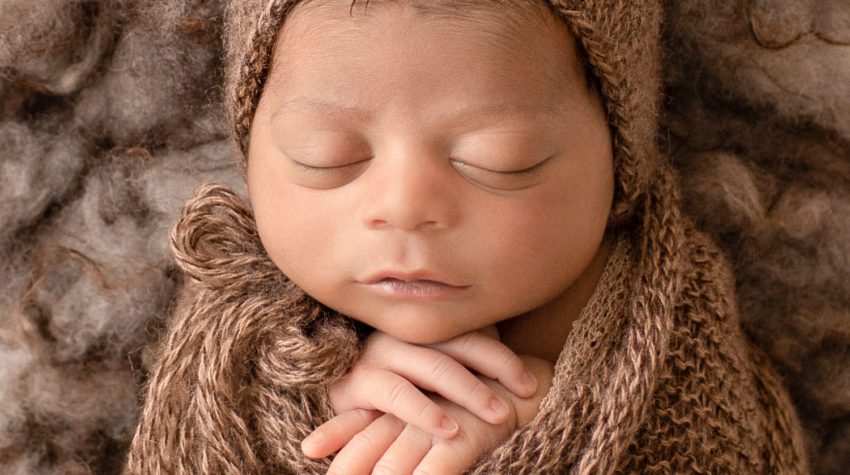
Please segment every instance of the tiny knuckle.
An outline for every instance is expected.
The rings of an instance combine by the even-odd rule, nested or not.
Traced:
[[[357,408],[359,409],[355,409],[355,412],[358,417],[359,418],[363,421],[370,421],[374,419],[374,417],[372,417],[373,411],[372,411],[368,409],[361,408]]]
[[[477,378],[473,384],[469,386],[467,397],[467,400],[478,402],[484,404],[489,404],[490,401],[495,395],[494,391],[488,386]]]
[[[459,337],[458,346],[459,351],[465,353],[473,349],[477,340],[477,333],[467,333]]]
[[[412,385],[405,380],[396,381],[388,393],[388,402],[390,406],[394,406],[406,403],[410,398],[410,392]]]
[[[503,361],[502,366],[506,374],[508,375],[517,377],[521,375],[525,369],[523,361],[515,354],[509,350],[505,349],[503,352]]]
[[[438,412],[434,410],[434,406],[430,402],[426,402],[417,408],[419,409],[416,412],[416,417],[418,421],[427,421],[428,423],[432,423],[437,424],[440,418]]]
[[[346,461],[344,457],[336,457],[328,469],[325,475],[346,475],[350,474],[351,470]]]
[[[455,361],[450,357],[444,354],[440,353],[435,359],[431,367],[431,377],[435,380],[440,380],[446,377],[450,373],[454,366]]]
[[[353,448],[362,450],[366,450],[370,448],[375,444],[371,436],[364,432],[360,432],[353,437],[349,442],[349,444],[353,444]]]
[[[400,471],[394,462],[384,459],[380,459],[373,468],[372,473],[374,475],[392,475],[400,473]]]

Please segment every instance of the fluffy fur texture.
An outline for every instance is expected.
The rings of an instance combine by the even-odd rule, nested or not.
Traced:
[[[850,431],[850,253],[850,4],[840,1],[693,0],[669,2],[668,44],[671,48],[669,93],[673,99],[666,121],[671,131],[671,149],[683,177],[687,208],[727,252],[735,266],[744,325],[754,340],[766,349],[785,377],[810,435],[809,448],[818,473],[843,473],[850,464],[847,436]]]
[[[66,114],[52,117],[47,117],[35,123],[29,123],[13,119],[0,123],[0,149],[3,153],[0,157],[0,186],[3,202],[0,212],[0,245],[6,244],[17,229],[35,222],[45,211],[50,204],[74,190],[77,178],[84,166],[85,142],[82,136],[66,124],[68,119]]]
[[[115,473],[120,471],[135,423],[138,392],[151,351],[179,283],[167,248],[168,234],[183,203],[200,183],[214,181],[242,187],[221,118],[219,46],[221,3],[201,1],[0,1],[0,269],[4,277],[0,295],[0,473]]]
[[[677,2],[669,0],[669,10],[675,29],[680,31],[675,40],[699,59],[704,72],[710,73],[718,82],[717,94],[731,100],[746,98],[747,103],[768,108],[786,120],[798,121],[804,117],[821,126],[837,131],[845,137],[850,136],[850,110],[847,99],[850,95],[850,83],[846,80],[850,66],[850,4],[843,0],[692,0]]]
[[[221,0],[0,0],[0,273],[0,473],[111,473],[121,469],[135,422],[138,393],[179,281],[165,247],[178,211],[197,184],[210,181],[241,187],[222,121],[220,56]],[[848,112],[846,31],[846,1],[780,2],[771,18],[786,18],[804,31],[793,48],[775,48],[764,26],[757,42],[749,31],[748,8],[768,8],[772,2],[688,0],[668,4],[670,39],[677,59],[671,62],[674,119],[668,120],[676,138],[687,138],[687,148],[676,148],[692,210],[729,251],[738,272],[743,314],[750,331],[781,365],[811,433],[811,447],[819,473],[841,473],[849,464],[850,447],[846,362],[848,356],[847,281],[847,210]],[[806,6],[805,22],[790,14]],[[758,77],[760,69],[774,72]]]
[[[98,66],[103,55],[107,53],[114,39],[114,26],[122,1],[62,0],[36,0],[25,2],[7,0],[0,3],[0,16],[3,28],[0,32],[0,75],[24,83],[29,87],[54,94],[69,94],[77,91]]]
[[[122,146],[134,146],[154,140],[173,148],[185,148],[211,140],[220,135],[220,76],[217,66],[220,54],[218,44],[221,2],[202,1],[160,1],[151,2],[140,1],[129,11],[126,25],[113,51],[109,68],[110,73],[100,77],[80,95],[75,113],[75,121],[93,137]]]

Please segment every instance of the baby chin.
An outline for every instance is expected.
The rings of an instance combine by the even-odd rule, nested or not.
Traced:
[[[480,305],[476,305],[473,300],[460,298],[454,299],[446,298],[446,292],[436,291],[428,283],[408,287],[400,291],[393,289],[394,295],[390,298],[362,298],[334,308],[351,317],[403,341],[416,344],[433,344],[448,340],[462,334],[494,324],[509,317],[483,314]],[[461,297],[463,291],[453,291],[454,297]]]

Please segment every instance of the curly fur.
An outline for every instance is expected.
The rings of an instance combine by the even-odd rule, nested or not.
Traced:
[[[208,141],[221,134],[220,125],[221,120],[219,58],[218,38],[220,26],[217,20],[222,13],[220,2],[199,1],[140,1],[129,10],[127,22],[112,52],[108,73],[98,78],[80,94],[75,112],[75,120],[93,138],[124,146],[133,146],[156,141],[175,148],[185,148]]]
[[[0,16],[2,23],[0,34],[0,75],[13,78],[33,88],[55,94],[68,94],[78,90],[97,66],[112,44],[114,21],[119,13],[122,1],[62,0],[35,0],[27,2],[11,1],[0,2]]]
[[[675,35],[675,45],[686,51],[686,55],[698,61],[703,71],[709,73],[718,83],[713,93],[732,101],[744,98],[748,104],[769,108],[773,113],[791,121],[806,120],[838,132],[846,138],[850,137],[850,81],[846,80],[850,72],[850,4],[843,0],[736,0],[732,1],[710,0],[688,0],[679,2],[668,0],[668,9]]]
[[[149,155],[142,149],[112,150],[101,165],[88,170],[81,182],[82,193],[41,222],[31,239],[35,241],[15,262],[9,273],[21,276],[23,281],[9,287],[2,306],[4,329],[1,347],[18,355],[18,364],[3,360],[9,371],[3,374],[2,387],[14,388],[2,401],[11,415],[2,422],[0,439],[10,439],[16,443],[3,446],[1,464],[19,464],[23,458],[33,459],[25,473],[77,473],[93,467],[115,471],[120,465],[135,423],[135,410],[140,373],[147,365],[145,346],[156,339],[158,329],[169,308],[177,284],[166,248],[168,232],[180,207],[199,183],[212,180],[238,186],[241,179],[232,165],[231,146],[226,140],[199,146],[187,152],[165,152],[161,155]],[[81,458],[87,462],[78,467],[68,464]]]
[[[850,350],[850,83],[850,4],[839,1],[824,1],[692,0],[669,3],[668,43],[671,47],[669,92],[673,99],[666,120],[672,136],[671,146],[684,183],[688,211],[698,218],[700,226],[725,248],[735,266],[743,322],[752,338],[767,350],[784,375],[810,434],[809,446],[817,473],[841,473],[850,463],[846,437],[850,430],[850,373],[846,363]]]
[[[219,31],[222,2],[197,0],[118,1],[44,0],[26,2],[0,1],[0,254],[0,267],[4,280],[0,295],[0,469],[4,473],[115,473],[121,470],[135,423],[138,394],[152,350],[179,283],[167,248],[168,234],[182,206],[197,185],[207,181],[224,182],[240,190],[243,186],[222,121]]]
[[[5,151],[0,157],[0,194],[3,204],[0,208],[0,244],[7,242],[16,229],[31,224],[39,218],[51,203],[70,192],[84,165],[85,140],[73,129],[62,124],[65,117],[46,117],[34,124],[13,120],[0,123],[0,150]]]

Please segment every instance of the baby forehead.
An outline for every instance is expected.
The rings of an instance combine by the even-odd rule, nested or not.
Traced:
[[[348,27],[351,32],[356,28],[386,18],[379,13],[392,10],[428,23],[439,22],[446,24],[475,24],[476,28],[504,37],[519,40],[528,33],[531,27],[535,32],[541,29],[567,29],[550,7],[550,3],[540,0],[337,0],[303,0],[296,4],[284,22],[283,31],[303,33],[316,33],[316,29]]]
[[[484,13],[497,14],[506,19],[516,15],[529,14],[543,15],[551,12],[550,4],[543,0],[300,0],[293,10],[312,8],[336,8],[340,6],[346,6],[351,17],[358,13],[366,13],[371,8],[377,8],[388,5],[410,8],[412,12],[425,16],[448,18],[462,18]]]
[[[395,41],[401,36],[412,36],[425,31],[426,40],[416,45],[424,47],[427,41],[443,42],[445,47],[456,50],[472,43],[495,50],[504,60],[518,67],[526,62],[544,60],[550,63],[551,77],[561,82],[566,74],[571,77],[584,76],[584,64],[579,58],[581,53],[566,25],[552,10],[549,3],[541,0],[352,0],[304,0],[296,5],[286,18],[275,46],[275,63],[284,57],[307,57],[308,61],[327,59],[328,44],[363,51],[375,45]],[[423,48],[415,47],[407,52],[409,57],[421,55]]]

